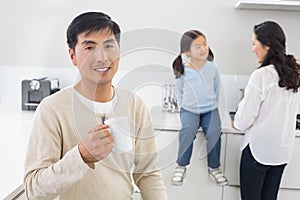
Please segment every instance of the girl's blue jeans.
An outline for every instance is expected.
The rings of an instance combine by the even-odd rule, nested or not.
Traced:
[[[221,137],[220,139],[221,133],[221,122],[219,114],[218,109],[205,113],[201,114],[197,114],[193,113],[181,108],[180,112],[180,116],[182,127],[179,133],[179,147],[177,163],[178,165],[183,166],[189,165],[193,149],[193,143],[196,136],[199,128],[202,127],[204,133],[207,141],[206,143],[207,153],[207,157],[208,167],[213,168],[218,168],[220,165],[220,157]]]

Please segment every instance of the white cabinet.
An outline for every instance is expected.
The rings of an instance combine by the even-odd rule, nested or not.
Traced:
[[[240,189],[239,187],[231,186],[225,186],[223,190],[223,195],[222,200],[238,200],[242,199],[240,197]]]
[[[300,149],[300,137],[296,137],[295,143],[293,151],[293,154],[291,162],[287,165],[283,174],[283,178],[281,183],[281,187],[284,188],[296,189],[300,189],[300,175],[299,177],[300,163],[299,155]],[[299,198],[300,200],[300,195]]]
[[[225,173],[227,176],[229,180],[229,185],[237,186],[241,185],[239,183],[239,168],[241,152],[239,148],[242,140],[243,139],[243,135],[241,134],[237,134],[227,133],[226,152],[225,169]],[[295,143],[292,160],[287,166],[285,169],[280,187],[282,188],[293,189],[299,189],[300,191],[300,176],[298,180],[296,173],[297,174],[298,174],[300,167],[300,160],[299,160],[297,155],[299,154],[300,150],[300,137],[296,137]]]
[[[191,159],[191,164],[187,168],[187,172],[186,177],[182,186],[175,186],[171,185],[171,179],[173,175],[174,170],[176,166],[177,155],[179,143],[178,139],[179,133],[177,130],[169,131],[165,130],[161,131],[157,130],[155,132],[155,138],[157,146],[159,160],[158,164],[165,182],[166,187],[169,199],[171,200],[176,199],[182,199],[195,200],[204,199],[221,200],[223,187],[219,187],[217,186],[209,180],[207,166],[206,141],[203,133],[201,132],[198,133],[194,143],[193,153]],[[224,159],[224,154],[225,148],[221,150],[221,164],[223,167]],[[225,147],[226,138],[223,137],[227,135],[222,135],[222,147]]]
[[[158,152],[159,160],[159,167],[162,168],[166,167],[175,163],[176,163],[178,150],[179,146],[179,131],[175,130],[155,130],[155,136],[156,144]],[[198,157],[199,160],[204,159],[206,160],[207,153],[206,148],[206,141],[205,137],[203,133],[199,131],[197,135],[196,144],[194,142],[194,156]],[[221,137],[221,153],[220,157],[221,167],[224,171],[225,153],[226,135],[223,134]]]
[[[160,130],[156,130],[155,133],[155,139],[158,152],[158,157],[159,159],[158,164],[160,168],[161,169],[162,169],[175,163],[176,163],[178,148],[179,143],[178,140],[178,135],[179,137],[178,131],[170,131]]]
[[[240,145],[243,138],[243,136],[242,134],[232,133],[225,133],[227,134],[225,155],[225,168],[224,170],[229,182],[229,185],[237,186],[241,185],[239,183],[239,168],[241,152],[240,149]]]
[[[233,200],[240,200],[239,174],[240,156],[241,156],[240,145],[244,135],[240,133],[223,133],[222,138],[221,161],[221,165],[224,169],[223,170],[229,181],[229,186],[221,187],[217,187],[208,181],[207,176],[207,169],[205,145],[205,138],[202,132],[199,132],[196,139],[192,159],[192,164],[189,166],[188,175],[183,186],[179,187],[175,187],[171,185],[170,180],[172,176],[177,157],[178,145],[178,138],[179,134],[177,130],[155,130],[155,138],[157,146],[159,159],[159,166],[164,177],[170,199],[177,199],[182,198],[197,199],[200,195],[202,198],[214,196],[212,199]],[[289,200],[300,199],[300,182],[297,178],[298,176],[297,169],[300,169],[300,160],[296,158],[299,151],[300,153],[300,137],[296,137],[296,139],[293,157],[291,163],[286,167],[281,184],[281,188],[278,195],[278,200]]]
[[[291,11],[299,11],[300,9],[300,2],[297,1],[299,0],[240,0],[236,3],[235,8],[238,9],[255,9],[260,10],[260,9],[264,10],[268,10]]]
[[[278,195],[278,199],[276,200],[296,200],[300,199],[300,190],[286,189],[280,189]]]
[[[228,187],[224,187],[222,200],[239,200],[241,199],[240,194],[240,188],[235,186],[226,186]],[[280,189],[278,195],[278,199],[276,200],[296,200],[300,199],[300,190],[286,189]]]

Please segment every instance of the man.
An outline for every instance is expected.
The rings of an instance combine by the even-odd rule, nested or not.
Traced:
[[[44,99],[36,111],[25,164],[25,174],[24,181],[26,194],[28,199],[97,199],[110,200],[131,199],[133,191],[132,179],[139,188],[144,200],[154,199],[152,200],[167,199],[164,183],[157,166],[157,154],[152,126],[148,112],[142,100],[130,92],[112,87],[112,80],[119,67],[119,54],[120,30],[118,25],[106,14],[99,12],[87,12],[76,17],[69,26],[67,32],[67,41],[69,48],[69,54],[73,64],[80,71],[80,80],[73,86],[64,89]],[[127,152],[117,153],[113,142],[117,139],[113,137],[108,126],[103,124],[106,116],[110,118],[127,116],[130,127],[131,150]]]

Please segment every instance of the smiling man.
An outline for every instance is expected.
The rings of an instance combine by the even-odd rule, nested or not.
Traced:
[[[157,166],[157,153],[153,131],[149,115],[144,102],[138,97],[130,92],[113,87],[112,80],[119,67],[119,54],[120,30],[118,25],[106,14],[99,12],[87,12],[76,17],[69,26],[67,32],[67,42],[69,46],[69,54],[73,65],[78,68],[80,75],[80,80],[73,86],[68,87],[44,99],[40,104],[36,112],[25,162],[25,173],[24,182],[27,199],[83,199],[124,200],[132,198],[133,190],[132,181],[138,186],[144,200],[154,200],[167,199],[164,183]],[[128,121],[127,142],[124,149],[117,145],[118,135],[110,130],[119,130],[104,124],[106,118],[116,119],[121,118],[123,122],[115,126],[124,124],[124,119]]]

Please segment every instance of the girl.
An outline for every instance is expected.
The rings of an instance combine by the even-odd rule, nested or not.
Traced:
[[[260,67],[251,74],[249,81],[245,89],[245,95],[239,105],[234,122],[234,127],[245,132],[244,140],[241,147],[243,149],[241,158],[240,169],[241,196],[243,200],[276,200],[279,187],[284,169],[291,158],[294,141],[295,140],[296,116],[299,109],[300,97],[298,90],[300,83],[300,67],[293,55],[286,55],[286,48],[285,44],[286,40],[284,33],[280,26],[276,23],[271,21],[267,21],[255,26],[252,40],[253,44],[253,51],[256,55]]]
[[[205,35],[197,30],[192,30],[185,32],[181,39],[180,54],[173,62],[173,68],[176,79],[176,94],[180,108],[180,116],[182,127],[179,134],[179,147],[177,163],[178,165],[175,170],[174,175],[171,181],[173,185],[182,185],[186,170],[186,166],[190,164],[190,160],[193,148],[193,142],[200,127],[201,126],[206,137],[207,143],[207,154],[208,169],[211,180],[215,182],[218,185],[225,185],[228,183],[227,179],[220,170],[220,149],[221,141],[220,137],[221,133],[221,123],[218,110],[218,106],[220,82],[220,76],[217,68],[213,61],[214,56],[207,44]],[[189,62],[184,64],[183,63],[181,55],[183,53],[189,57]]]

